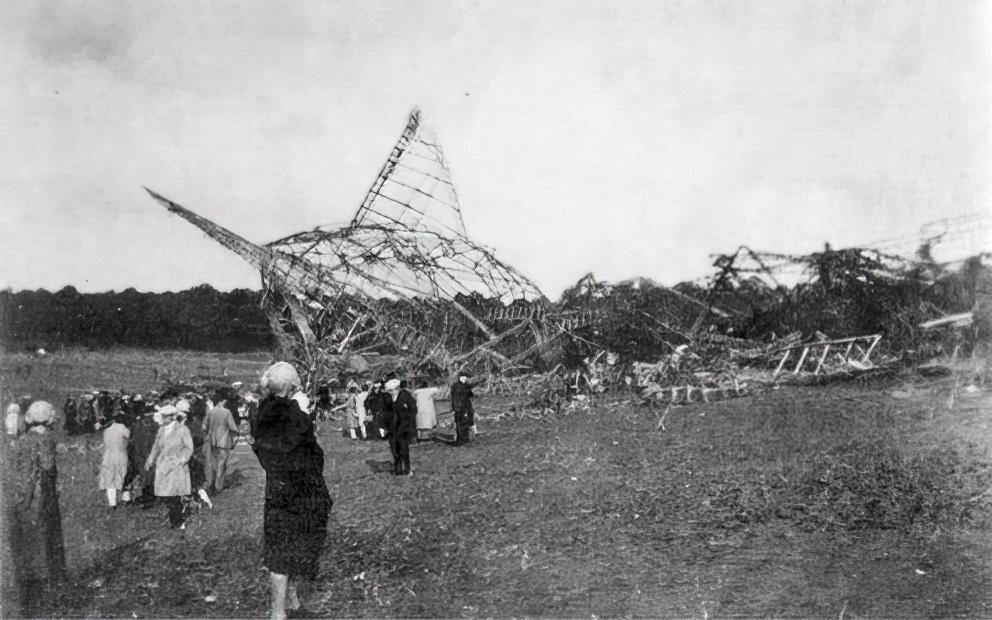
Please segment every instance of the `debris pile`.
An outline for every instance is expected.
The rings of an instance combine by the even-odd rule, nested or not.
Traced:
[[[653,364],[636,362],[631,366],[638,386],[642,388],[641,396],[645,399],[675,404],[682,404],[696,401],[709,402],[748,394],[748,383],[740,380],[740,369],[734,363],[725,363],[712,366],[703,363],[704,359],[693,353],[687,345],[682,345],[674,352]]]
[[[554,304],[524,275],[469,238],[448,166],[436,135],[425,126],[416,108],[363,202],[348,225],[312,229],[260,246],[149,190],[154,199],[260,269],[264,288],[263,305],[284,358],[295,362],[312,393],[329,374],[359,376],[371,372],[364,359],[388,360],[397,374],[440,380],[461,372],[490,377],[491,390],[519,390],[552,407],[578,393],[603,393],[636,383],[650,399],[678,402],[745,395],[762,372],[774,377],[855,372],[869,368],[880,358],[919,361],[939,355],[964,355],[992,333],[992,278],[988,240],[973,231],[988,229],[989,217],[953,220],[926,229],[908,256],[901,242],[866,248],[831,249],[800,256],[758,252],[745,247],[714,259],[715,273],[708,279],[667,287],[643,278],[608,284],[585,275]]]

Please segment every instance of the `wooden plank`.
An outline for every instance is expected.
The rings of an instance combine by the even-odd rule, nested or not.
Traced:
[[[802,353],[800,358],[792,374],[798,374],[801,369],[804,362],[808,355],[809,351],[809,346],[805,346]]]
[[[876,347],[879,343],[881,339],[881,335],[875,335],[874,339],[869,347],[866,352],[862,360],[863,362],[867,362],[871,354]]]
[[[773,374],[773,378],[777,376],[781,371],[791,354],[791,350],[787,349],[784,354],[775,371]]]
[[[921,329],[928,330],[937,327],[947,325],[952,325],[956,327],[966,326],[972,324],[973,320],[973,312],[966,312],[947,316],[941,318],[923,322],[918,325]]]
[[[822,367],[830,349],[831,345],[827,344],[824,348],[824,351],[820,357],[816,367],[813,374],[817,376]]]

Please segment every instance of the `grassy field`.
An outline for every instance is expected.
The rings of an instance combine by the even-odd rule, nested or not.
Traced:
[[[147,392],[151,390],[161,390],[164,382],[216,381],[256,383],[261,373],[273,360],[269,352],[231,354],[196,351],[157,351],[124,348],[111,350],[70,349],[51,352],[43,356],[22,353],[0,354],[0,393],[5,397],[29,394],[35,399],[47,400],[60,407],[66,396],[94,390]]]
[[[524,417],[486,424],[485,417],[507,409],[510,400],[480,399],[482,437],[463,449],[426,441],[411,448],[415,476],[396,479],[385,471],[392,465],[385,442],[351,442],[326,424],[319,435],[327,456],[325,474],[335,501],[321,573],[306,602],[309,617],[434,617],[531,616],[576,617],[924,617],[989,617],[992,613],[992,393],[970,374],[937,379],[909,378],[814,388],[785,387],[752,397],[662,410],[608,399],[552,416]],[[96,438],[67,445],[60,457],[61,499],[72,584],[36,614],[81,617],[263,617],[267,614],[268,584],[260,559],[262,474],[249,450],[238,452],[234,487],[217,497],[214,510],[194,514],[185,535],[166,529],[164,511],[127,508],[109,513],[95,485],[100,454]]]

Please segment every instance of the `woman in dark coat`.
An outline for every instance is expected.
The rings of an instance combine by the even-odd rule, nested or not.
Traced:
[[[332,503],[323,475],[323,452],[316,439],[312,420],[290,396],[299,389],[300,381],[295,369],[287,363],[279,362],[266,371],[261,380],[261,388],[268,394],[260,403],[255,427],[253,448],[266,475],[264,523],[264,562],[271,574],[272,590],[272,619],[286,618],[287,594],[291,610],[299,605],[294,583],[301,579],[313,580],[317,575],[319,558],[326,535],[328,514]]]
[[[193,495],[183,499],[185,510],[194,502],[206,504],[211,510],[213,507],[212,502],[206,490],[207,485],[206,481],[205,464],[202,448],[205,442],[204,432],[202,424],[202,416],[190,418],[190,412],[193,407],[186,399],[180,399],[176,405],[177,409],[188,416],[185,421],[193,442],[193,454],[189,461],[190,483]]]
[[[17,568],[16,573],[22,601],[35,602],[49,593],[65,578],[64,544],[57,488],[56,445],[51,429],[56,420],[56,411],[50,403],[38,400],[28,408],[25,418],[28,428],[27,432],[13,443],[10,456],[13,470],[7,480],[13,488],[5,491],[4,501],[10,501],[10,505],[5,507],[6,517],[10,519],[12,549]]]

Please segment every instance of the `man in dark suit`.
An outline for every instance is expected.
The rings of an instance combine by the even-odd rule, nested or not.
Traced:
[[[374,426],[376,427],[379,438],[385,438],[386,434],[390,429],[390,417],[392,413],[392,397],[385,386],[382,382],[373,385],[365,402],[367,415],[372,418]]]
[[[450,392],[452,409],[455,415],[456,435],[455,445],[462,445],[471,442],[471,430],[474,425],[474,409],[472,401],[473,394],[472,387],[467,376],[461,375],[451,387]]]
[[[411,394],[407,388],[406,382],[393,379],[386,383],[386,388],[392,397],[392,404],[393,414],[390,421],[390,446],[394,461],[394,475],[412,475],[409,452],[409,444],[416,432],[416,424],[417,406],[415,397]]]

